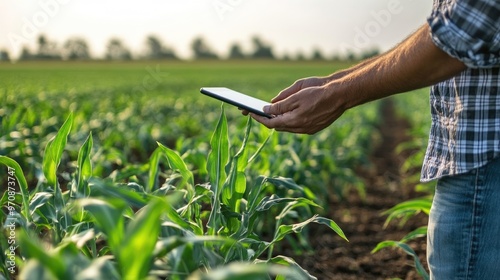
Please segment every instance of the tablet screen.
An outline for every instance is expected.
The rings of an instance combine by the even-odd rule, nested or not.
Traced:
[[[271,117],[263,112],[263,107],[270,104],[270,103],[253,97],[233,90],[228,88],[222,87],[206,87],[199,90],[203,93],[210,96],[225,102],[229,103],[238,107],[263,116]]]

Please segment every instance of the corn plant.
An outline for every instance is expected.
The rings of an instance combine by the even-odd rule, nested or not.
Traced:
[[[384,215],[388,215],[385,225],[386,226],[395,219],[400,219],[400,227],[409,219],[419,213],[422,212],[428,215],[429,214],[432,202],[432,195],[420,198],[411,200],[400,203],[388,210],[383,212]],[[425,237],[427,233],[427,226],[423,226],[409,233],[399,241],[391,240],[381,241],[372,251],[373,254],[385,248],[399,248],[414,259],[415,268],[420,276],[424,279],[429,279],[429,275],[424,267],[421,263],[417,254],[407,243],[412,240]]]
[[[290,258],[273,254],[273,247],[292,233],[299,234],[310,222],[328,226],[342,238],[347,239],[335,221],[313,214],[313,209],[319,206],[305,196],[304,189],[289,178],[265,176],[247,179],[247,169],[257,157],[266,141],[252,153],[249,148],[252,123],[248,118],[241,147],[236,150],[230,143],[226,118],[223,109],[210,142],[210,151],[205,163],[208,182],[195,182],[194,173],[179,153],[160,143],[145,168],[137,168],[120,182],[118,177],[99,178],[93,175],[94,167],[91,160],[93,140],[91,133],[79,150],[76,167],[67,185],[61,185],[58,170],[73,123],[73,114],[69,117],[46,147],[42,165],[44,178],[30,192],[20,166],[11,158],[0,155],[0,163],[16,170],[15,174],[20,186],[20,195],[15,196],[16,212],[16,242],[20,245],[16,252],[15,261],[21,279],[269,279],[316,279]],[[7,222],[7,216],[2,212],[3,233],[0,242],[2,253],[9,250],[5,237]],[[12,275],[3,258],[0,271],[5,278]],[[287,189],[283,197],[269,192],[276,189]],[[2,208],[6,207],[8,200],[4,194],[1,201]]]

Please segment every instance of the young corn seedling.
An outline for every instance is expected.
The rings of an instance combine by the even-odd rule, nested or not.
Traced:
[[[252,154],[248,148],[252,126],[249,118],[241,146],[233,155],[225,115],[223,110],[210,141],[211,149],[206,162],[208,182],[201,184],[195,183],[194,176],[184,159],[175,151],[159,143],[149,162],[148,181],[120,183],[111,178],[94,178],[90,157],[93,143],[91,134],[80,149],[72,183],[63,191],[57,179],[57,169],[71,128],[72,116],[68,118],[52,141],[47,145],[43,165],[46,181],[29,193],[25,182],[21,189],[20,210],[17,237],[20,249],[17,259],[21,278],[40,279],[234,279],[270,279],[316,279],[290,258],[273,254],[273,246],[292,233],[299,234],[310,222],[328,226],[342,238],[347,238],[333,220],[309,214],[317,204],[305,197],[304,189],[289,178],[262,176],[254,179],[247,178],[248,168],[261,150],[262,145]],[[159,186],[162,159],[172,172],[163,185]],[[15,160],[0,156],[0,162],[8,166],[16,166]],[[281,196],[268,192],[278,188],[290,190]],[[22,182],[23,172],[18,168],[17,179]],[[6,244],[2,239],[1,250],[6,251]],[[1,272],[8,277],[5,264]]]

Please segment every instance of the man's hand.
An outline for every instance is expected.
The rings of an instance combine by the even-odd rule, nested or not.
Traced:
[[[321,86],[327,83],[329,79],[328,77],[311,77],[307,78],[299,79],[290,86],[287,88],[283,90],[275,97],[270,101],[273,103],[283,100],[292,95],[298,92],[303,89],[310,87]],[[247,115],[250,113],[249,112],[245,110],[241,110],[243,115]]]
[[[335,97],[332,90],[326,85],[322,86],[315,86],[303,87],[306,85],[310,85],[313,80],[308,79],[304,80],[300,80],[290,87],[281,92],[278,96],[274,98],[271,105],[264,108],[264,112],[271,115],[276,115],[271,119],[253,114],[249,115],[269,128],[273,128],[279,131],[285,131],[304,134],[313,134],[327,127],[343,114],[346,109],[342,101],[345,99]]]
[[[322,86],[328,82],[328,78],[326,77],[308,77],[310,78],[305,78],[298,80],[292,84],[292,85],[287,88],[283,90],[275,97],[270,101],[273,103],[283,100],[292,95],[306,88]]]

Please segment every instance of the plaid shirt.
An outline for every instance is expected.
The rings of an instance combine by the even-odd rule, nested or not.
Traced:
[[[467,70],[452,78],[437,84],[431,88],[430,99],[432,122],[427,151],[425,157],[421,175],[421,181],[425,182],[445,176],[463,173],[484,165],[494,158],[500,156],[500,0],[435,0],[432,15],[427,19],[431,29],[432,39],[436,45],[450,55],[462,61],[468,66]]]

